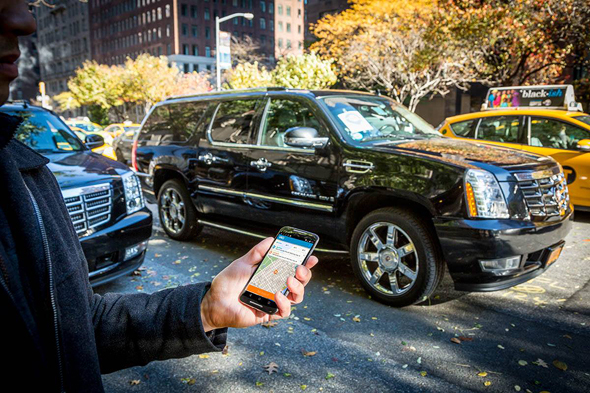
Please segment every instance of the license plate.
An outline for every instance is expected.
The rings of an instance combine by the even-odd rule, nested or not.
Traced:
[[[547,262],[546,266],[548,267],[549,266],[558,259],[563,248],[563,246],[552,251],[549,256]]]

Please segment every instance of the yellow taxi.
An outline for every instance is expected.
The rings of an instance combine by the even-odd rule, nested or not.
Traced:
[[[113,147],[105,142],[102,146],[99,146],[91,149],[94,153],[100,154],[111,159],[116,160],[116,156]],[[69,126],[71,130],[75,133],[78,138],[84,142],[86,141],[86,136],[91,135],[97,133],[92,132],[88,132],[78,127],[74,126]]]
[[[455,138],[475,139],[482,142],[514,148],[552,157],[561,164],[566,175],[571,201],[578,210],[590,210],[590,115],[582,112],[580,103],[575,102],[573,85],[556,85],[554,86],[531,86],[491,88],[488,92],[481,112],[471,113],[447,118],[438,128],[443,135]]]
[[[130,121],[126,121],[122,123],[117,123],[111,124],[105,127],[104,131],[112,135],[113,138],[116,138],[124,132],[131,131],[135,131],[140,128],[141,124],[133,123]]]

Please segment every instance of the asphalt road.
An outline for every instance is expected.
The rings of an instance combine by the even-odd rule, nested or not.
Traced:
[[[395,309],[371,300],[354,278],[348,259],[318,254],[320,262],[307,289],[305,302],[294,308],[291,319],[281,321],[274,327],[257,326],[247,329],[230,329],[227,354],[218,353],[158,362],[113,373],[102,377],[107,392],[277,392],[317,391],[408,392],[588,392],[590,384],[590,214],[579,213],[560,259],[543,275],[529,282],[507,290],[490,293],[467,293],[454,291],[448,273],[431,304]],[[211,279],[234,259],[244,254],[256,243],[256,239],[207,228],[195,241],[184,243],[169,240],[156,222],[141,275],[125,277],[97,289],[98,293],[115,292],[154,292],[163,288]],[[263,367],[273,362],[279,367],[276,373],[268,374]]]

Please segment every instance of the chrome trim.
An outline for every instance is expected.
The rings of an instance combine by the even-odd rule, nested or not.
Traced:
[[[362,160],[358,160],[348,159],[343,164],[347,172],[352,173],[357,173],[362,174],[367,173],[375,168],[374,164],[370,162]]]
[[[113,201],[111,184],[106,183],[97,185],[62,190],[62,195],[73,225],[78,235],[80,236],[89,229],[103,224],[107,222],[111,219],[112,203]],[[94,222],[97,218],[103,218],[98,221]],[[100,193],[99,196],[94,194]]]
[[[333,206],[324,204],[303,201],[293,200],[285,198],[274,197],[261,194],[239,191],[228,189],[210,186],[203,185],[199,185],[198,189],[232,195],[240,196],[245,198],[249,197],[279,203],[290,205],[301,206],[313,209],[331,212],[333,212]]]
[[[204,225],[216,228],[225,230],[236,233],[242,234],[244,235],[261,239],[265,239],[267,236],[262,235],[252,232],[216,223],[204,220],[198,220],[198,223]],[[316,248],[315,251],[326,253],[347,254],[350,252],[344,250],[336,250],[330,249]]]
[[[552,168],[540,171],[530,172],[517,172],[513,174],[518,181],[538,180],[539,179],[551,177],[553,175],[557,175],[561,172],[560,167],[556,166]]]

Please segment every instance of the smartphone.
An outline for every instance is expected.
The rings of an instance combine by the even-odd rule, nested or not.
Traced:
[[[288,294],[287,283],[287,278],[295,276],[296,267],[305,264],[315,248],[319,240],[319,236],[313,233],[290,227],[282,227],[278,233],[269,249],[248,282],[240,296],[240,301],[247,306],[271,315],[277,312],[278,308],[274,300],[274,294],[279,291],[286,295]]]

